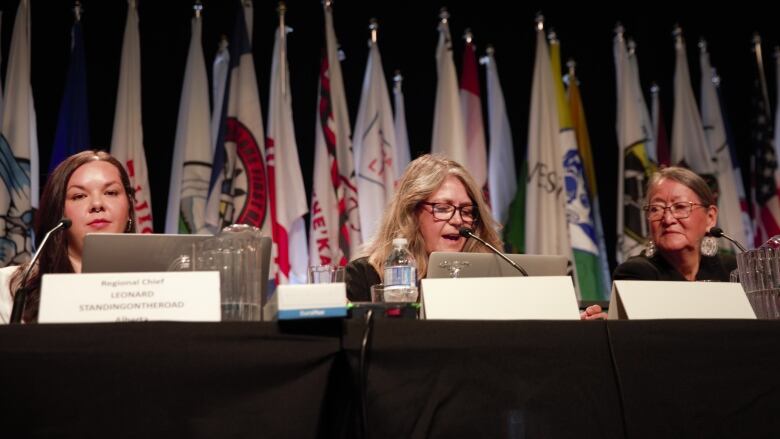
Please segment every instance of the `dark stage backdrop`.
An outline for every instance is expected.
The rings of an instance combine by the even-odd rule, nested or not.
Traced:
[[[613,27],[620,20],[636,42],[642,82],[649,103],[649,86],[653,80],[660,84],[667,129],[671,131],[674,60],[673,24],[679,23],[685,32],[693,87],[698,96],[699,70],[697,42],[700,36],[708,39],[712,63],[721,73],[727,115],[733,127],[743,171],[747,174],[752,63],[751,40],[754,30],[762,33],[771,99],[774,103],[775,68],[771,52],[780,32],[775,15],[754,8],[713,8],[711,3],[701,7],[675,2],[617,6],[567,6],[552,2],[524,2],[511,5],[497,1],[395,1],[337,1],[334,8],[336,34],[346,55],[342,67],[352,124],[355,119],[367,54],[368,24],[371,17],[380,19],[379,43],[387,78],[397,68],[403,72],[408,127],[413,157],[430,150],[436,79],[435,52],[439,7],[449,7],[452,36],[458,41],[466,28],[472,28],[480,56],[489,42],[495,46],[497,63],[512,127],[517,165],[525,156],[531,78],[534,56],[534,17],[537,10],[545,13],[547,29],[554,28],[560,40],[562,57],[575,59],[591,136],[610,260],[614,265],[617,165],[614,68],[612,49]],[[163,231],[171,160],[185,63],[190,34],[191,2],[187,0],[164,1],[138,0],[141,40],[144,144],[148,161],[156,231]],[[37,117],[42,179],[48,166],[69,55],[72,1],[31,0],[32,81]],[[119,65],[127,5],[125,0],[83,0],[91,135],[94,148],[110,147]],[[323,43],[323,13],[319,0],[289,0],[287,24],[295,29],[288,39],[294,117],[301,164],[307,191],[311,190],[317,80]],[[275,1],[254,1],[254,54],[262,107],[266,112],[274,30],[278,24]],[[221,33],[229,36],[237,1],[204,0],[203,43],[209,73]],[[17,1],[1,0],[3,73],[5,71]],[[464,45],[454,45],[455,61],[459,71]],[[484,103],[484,68],[480,71]]]

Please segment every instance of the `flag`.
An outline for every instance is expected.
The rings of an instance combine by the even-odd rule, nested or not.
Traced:
[[[547,42],[540,22],[536,34],[536,50],[529,116],[527,161],[528,169],[525,217],[525,244],[527,253],[571,256],[571,251],[566,213],[566,196],[564,182],[563,157],[561,153],[558,112],[556,108],[556,95]]]
[[[715,159],[715,167],[718,185],[718,220],[719,226],[740,243],[749,244],[748,236],[744,227],[742,206],[747,204],[744,195],[743,187],[740,200],[740,190],[742,185],[741,174],[736,173],[732,162],[731,149],[726,133],[723,113],[719,102],[718,91],[719,81],[715,69],[711,66],[706,44],[703,40],[699,45],[700,49],[701,90],[700,96],[702,121],[710,152]],[[734,252],[739,251],[736,247],[728,243]]]
[[[289,76],[286,54],[286,35],[291,29],[280,27],[276,33],[271,70],[269,109],[267,121],[266,156],[268,160],[269,192],[271,201],[272,233],[273,245],[272,252],[273,258],[272,271],[277,284],[306,283],[308,261],[308,252],[304,216],[308,211],[307,201],[299,159],[294,129]]]
[[[206,66],[201,43],[202,19],[199,15],[191,20],[191,37],[181,96],[171,172],[165,233],[196,233],[205,226],[205,207],[211,170],[212,151],[211,144],[208,81]]]
[[[658,85],[654,83],[651,87],[651,107],[653,131],[655,135],[658,165],[670,166],[671,162],[668,139],[664,119],[662,107],[660,101],[660,89]]]
[[[358,203],[360,212],[362,240],[367,241],[372,237],[379,226],[384,213],[394,194],[395,171],[393,165],[396,143],[392,110],[378,45],[375,41],[371,41],[364,78],[360,102],[354,129],[353,148],[356,160]]]
[[[266,163],[262,144],[265,138],[262,125],[262,117],[252,51],[247,32],[245,16],[245,2],[236,9],[233,33],[230,44],[230,72],[226,82],[225,95],[221,109],[215,109],[221,113],[221,118],[213,160],[205,218],[209,229],[216,233],[226,226],[233,224],[246,224],[259,228],[264,236],[271,235]]]
[[[576,134],[572,122],[561,76],[560,43],[552,32],[550,49],[552,81],[557,99],[557,109],[559,124],[559,143],[562,160],[566,207],[566,217],[573,256],[576,285],[581,299],[603,299],[607,292],[602,282],[598,256],[598,246],[596,242],[596,235],[591,213],[592,208],[585,181],[583,164],[579,153]]]
[[[488,181],[489,194],[492,211],[497,221],[502,224],[506,224],[509,219],[509,208],[517,192],[517,178],[515,170],[514,148],[510,125],[506,110],[505,102],[492,47],[489,47],[484,62],[487,72],[487,92],[488,126],[490,146]]]
[[[757,247],[775,235],[780,234],[780,201],[778,197],[778,164],[773,143],[770,109],[761,53],[761,43],[760,38],[757,34],[754,39],[754,52],[756,56],[755,73],[753,84],[752,103],[753,108],[751,121],[752,163],[751,171],[755,228],[754,243]]]
[[[439,32],[439,38],[436,52],[437,74],[437,81],[431,149],[432,153],[438,153],[465,166],[468,162],[468,157],[466,149],[466,140],[459,94],[457,77],[452,54],[452,43],[447,20],[448,15],[443,11],[443,16],[438,28]]]
[[[212,106],[213,110],[211,116],[210,130],[211,140],[211,153],[213,158],[214,151],[217,149],[217,143],[223,116],[224,101],[227,84],[227,80],[230,69],[230,54],[228,48],[229,46],[227,38],[223,35],[220,39],[218,50],[215,56],[212,67],[212,93],[213,99]]]
[[[641,85],[636,48],[636,43],[630,38],[627,43],[628,57],[628,66],[630,74],[631,92],[635,101],[635,105],[638,111],[643,131],[646,133],[645,149],[650,161],[656,164],[658,163],[658,155],[655,140],[655,131],[653,127],[653,123],[645,100]]]
[[[701,118],[691,86],[685,43],[681,30],[677,27],[677,35],[675,44],[676,56],[676,65],[674,79],[674,108],[671,145],[671,164],[687,167],[705,178],[713,178],[715,173],[715,167],[702,124]]]
[[[71,57],[69,65],[63,98],[61,103],[50,164],[49,171],[53,171],[58,164],[71,155],[91,147],[89,131],[88,108],[85,51],[80,17],[77,16],[71,30]]]
[[[319,265],[325,264],[344,265],[357,253],[361,238],[354,165],[350,140],[350,127],[342,76],[337,53],[337,44],[333,23],[332,6],[326,2],[324,8],[326,45],[321,65],[319,91],[315,129],[315,154],[309,242],[311,263]]]
[[[619,151],[618,160],[617,233],[617,245],[616,258],[619,263],[641,252],[647,233],[647,225],[642,209],[647,181],[656,168],[648,156],[645,146],[649,139],[649,134],[653,130],[645,125],[642,104],[637,98],[636,91],[639,87],[635,82],[637,77],[632,73],[622,27],[618,26],[613,42],[613,52],[615,61],[616,75],[617,114],[616,121],[617,140]]]
[[[36,116],[30,79],[31,68],[30,21],[28,0],[21,0],[18,6],[12,35],[6,74],[4,110],[1,129],[4,140],[0,146],[2,157],[2,176],[4,187],[0,189],[0,215],[2,215],[2,228],[0,228],[0,249],[3,265],[20,264],[30,259],[32,248],[33,210],[38,206],[39,178],[38,149]]]
[[[574,65],[570,64],[568,91],[568,102],[573,128],[576,134],[577,144],[582,162],[586,186],[591,204],[591,220],[594,226],[595,240],[598,250],[597,256],[600,275],[600,295],[596,296],[596,299],[607,300],[610,294],[611,283],[603,225],[601,217],[596,175],[589,135],[583,106],[579,90],[579,83],[575,74]]]
[[[136,230],[142,233],[153,233],[152,204],[149,185],[147,167],[142,134],[140,44],[138,29],[138,21],[135,0],[128,0],[127,18],[124,36],[114,123],[111,147],[111,154],[124,164],[129,175],[131,184],[135,190]]]
[[[475,49],[470,37],[467,37],[465,48],[461,75],[460,90],[460,99],[466,139],[467,160],[464,164],[480,188],[486,188],[488,167],[485,137],[479,81]]]
[[[406,122],[404,98],[402,87],[403,78],[398,70],[394,78],[394,85],[393,89],[395,110],[394,123],[394,130],[396,141],[395,155],[393,160],[396,181],[400,178],[410,161],[410,148]]]

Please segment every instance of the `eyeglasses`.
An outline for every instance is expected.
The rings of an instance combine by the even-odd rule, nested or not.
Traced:
[[[478,213],[476,205],[464,205],[457,207],[448,203],[438,203],[422,202],[419,204],[431,206],[431,211],[430,211],[435,219],[443,221],[449,221],[453,218],[456,211],[459,211],[461,219],[464,223],[471,224],[477,219]]]
[[[710,207],[707,205],[684,201],[680,201],[667,206],[660,204],[650,204],[643,206],[643,210],[645,211],[647,219],[651,221],[656,221],[663,218],[667,209],[671,212],[672,216],[676,219],[681,219],[688,218],[690,215],[694,206],[703,207]]]

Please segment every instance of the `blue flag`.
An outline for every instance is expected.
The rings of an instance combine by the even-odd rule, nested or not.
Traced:
[[[88,115],[87,90],[85,52],[81,24],[78,19],[73,25],[71,38],[71,56],[63,98],[61,103],[51,160],[49,168],[50,172],[62,161],[69,156],[90,147]]]

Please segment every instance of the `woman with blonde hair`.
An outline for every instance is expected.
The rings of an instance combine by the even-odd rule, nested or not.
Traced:
[[[409,250],[416,259],[418,278],[426,277],[429,253],[440,251],[491,252],[476,240],[468,240],[459,234],[459,229],[464,226],[470,228],[474,234],[500,249],[503,245],[496,231],[498,227],[490,211],[481,190],[466,169],[456,162],[437,155],[426,154],[416,159],[409,164],[400,180],[394,197],[373,239],[365,245],[361,255],[346,266],[347,296],[352,301],[370,301],[369,293],[371,285],[382,283],[385,261],[393,248],[392,242],[394,238],[402,237],[407,239]]]

